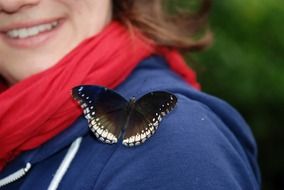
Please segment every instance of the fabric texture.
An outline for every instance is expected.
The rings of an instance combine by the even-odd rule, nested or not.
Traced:
[[[260,189],[260,180],[257,162],[257,151],[255,142],[249,127],[239,114],[227,103],[217,98],[196,90],[188,85],[175,73],[170,70],[162,57],[154,56],[142,62],[122,84],[114,89],[127,99],[133,96],[138,98],[151,91],[158,90],[165,90],[175,94],[178,98],[176,108],[163,119],[156,133],[141,146],[130,148],[124,146],[120,143],[111,145],[100,142],[89,129],[86,119],[82,117],[78,118],[73,124],[57,136],[40,147],[22,154],[9,164],[0,175],[1,179],[24,167],[28,161],[33,167],[25,176],[0,189],[19,189],[23,190],[36,189],[47,189],[73,141],[79,137],[83,137],[80,147],[69,168],[59,184],[58,190],[76,190],[80,189],[89,190],[173,190],[256,190]]]
[[[1,107],[0,112],[0,170],[4,167],[7,162],[23,151],[29,150],[39,146],[66,128],[80,115],[81,111],[79,107],[72,99],[70,95],[72,87],[82,84],[93,84],[105,86],[109,88],[113,88],[123,82],[141,60],[153,54],[162,54],[168,61],[171,68],[178,73],[188,82],[194,87],[199,88],[199,84],[195,81],[195,73],[187,67],[180,54],[175,51],[157,47],[143,36],[138,30],[130,34],[126,28],[117,22],[113,22],[97,35],[88,39],[83,42],[69,54],[53,67],[36,75],[32,76],[5,90],[0,95],[0,103]]]

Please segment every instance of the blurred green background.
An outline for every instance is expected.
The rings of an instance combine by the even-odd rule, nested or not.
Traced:
[[[224,0],[222,1],[214,1],[210,17],[210,25],[214,35],[214,42],[211,48],[202,53],[197,53],[192,56],[197,64],[192,65],[197,71],[204,91],[222,98],[229,102],[239,110],[251,126],[257,141],[259,150],[259,163],[261,168],[262,178],[262,186],[264,190],[269,190],[284,189],[284,143],[282,135],[284,135],[284,128],[280,127],[284,124],[284,1],[280,0]],[[180,4],[192,3],[192,1],[182,0]]]

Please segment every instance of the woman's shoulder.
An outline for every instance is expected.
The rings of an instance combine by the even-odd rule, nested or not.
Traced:
[[[248,152],[246,147],[242,147],[241,142],[228,130],[226,125],[213,113],[210,112],[207,107],[201,106],[198,102],[192,101],[182,95],[178,95],[178,104],[175,110],[166,117],[161,123],[156,133],[142,145],[132,148],[127,148],[119,144],[109,158],[96,182],[96,189],[104,188],[107,183],[107,189],[120,189],[127,187],[126,189],[172,189],[178,190],[187,189],[244,189],[259,189],[258,174],[255,166],[256,162],[255,157],[252,152]]]
[[[153,57],[144,62],[134,71],[132,75],[118,90],[122,92],[126,96],[131,96],[135,95],[140,96],[145,93],[156,90],[162,90],[169,91],[175,94],[178,99],[176,108],[163,119],[158,130],[145,144],[133,149],[118,149],[109,161],[109,166],[118,173],[109,184],[110,185],[117,180],[119,181],[130,176],[134,180],[126,180],[121,184],[128,185],[134,185],[140,177],[145,180],[145,188],[153,187],[167,189],[183,189],[187,187],[195,189],[258,189],[259,185],[259,177],[256,158],[256,148],[254,140],[250,130],[246,123],[234,108],[222,100],[196,90],[185,83],[167,67],[162,58],[157,57]],[[113,163],[116,163],[118,167],[116,171],[116,167]],[[105,169],[107,172],[111,170]]]

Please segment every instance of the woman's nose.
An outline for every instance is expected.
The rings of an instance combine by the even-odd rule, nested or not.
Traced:
[[[38,2],[41,0],[0,0],[0,13],[2,12],[10,14],[12,14],[19,11],[20,10],[26,7],[32,6],[38,4]]]

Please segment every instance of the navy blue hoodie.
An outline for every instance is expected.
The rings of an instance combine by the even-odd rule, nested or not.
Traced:
[[[88,128],[86,121],[82,116],[66,130],[43,145],[33,150],[23,153],[8,165],[0,175],[0,189],[21,189],[25,190],[36,189],[48,189],[109,190],[149,190],[153,189],[174,190],[207,190],[211,189],[222,190],[253,190],[260,189],[260,180],[257,162],[257,151],[255,142],[250,129],[243,119],[230,105],[219,99],[202,92],[195,90],[169,69],[163,58],[154,56],[140,63],[124,83],[115,90],[128,99],[133,96],[140,98],[145,93],[155,90],[165,90],[174,93],[178,98],[177,106],[161,123],[156,133],[142,145],[132,148],[128,148],[119,143],[112,145],[105,144],[98,141]]]

